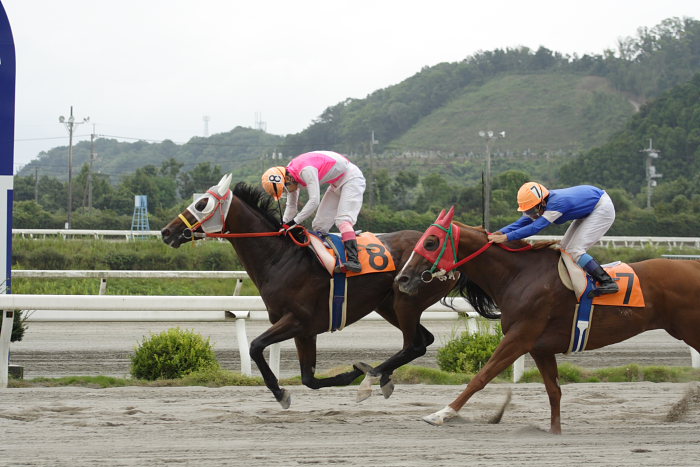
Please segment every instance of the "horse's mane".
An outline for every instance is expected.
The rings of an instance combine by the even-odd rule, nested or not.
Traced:
[[[480,315],[490,319],[500,319],[500,312],[495,301],[463,272],[452,291],[465,298]],[[531,244],[533,250],[553,251],[557,241],[538,241]],[[522,240],[517,240],[504,243],[508,248],[516,249],[525,247],[531,243]],[[461,228],[472,229],[482,233],[486,242],[487,231],[482,226],[474,227],[454,221]],[[446,305],[451,306],[447,301],[448,297],[442,300]]]
[[[233,195],[237,197],[242,201],[258,212],[273,225],[275,229],[281,228],[280,214],[273,203],[273,199],[267,195],[264,191],[257,187],[247,184],[244,182],[238,182],[232,191]]]

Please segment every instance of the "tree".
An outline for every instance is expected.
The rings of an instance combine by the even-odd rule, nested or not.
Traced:
[[[218,165],[212,166],[208,161],[197,165],[189,172],[180,173],[178,177],[179,185],[179,191],[182,198],[189,198],[195,193],[202,193],[212,186],[217,184],[223,175],[221,169]]]

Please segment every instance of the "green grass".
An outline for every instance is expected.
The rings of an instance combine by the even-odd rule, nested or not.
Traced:
[[[178,379],[147,381],[128,378],[118,378],[103,376],[72,376],[57,378],[36,378],[29,380],[19,380],[10,378],[8,386],[12,388],[76,386],[95,388],[102,388],[132,386],[157,387],[196,386],[216,387],[233,386],[264,386],[262,377],[251,377],[223,369],[210,369],[194,373]],[[559,366],[559,379],[562,384],[608,382],[638,382],[642,381],[683,383],[700,380],[700,369],[681,367],[640,366],[635,364],[626,366],[597,369],[585,369],[566,363]],[[436,369],[411,365],[406,365],[396,370],[392,378],[396,384],[466,385],[474,375],[459,373],[451,373]],[[520,382],[524,383],[543,382],[538,369],[532,369],[525,372]],[[300,385],[302,379],[298,376],[280,379],[280,384],[289,386]],[[318,375],[319,378],[329,377],[349,370],[350,366],[334,369]],[[499,377],[493,382],[498,383],[508,383],[511,379]],[[359,384],[363,377],[359,377],[353,384]]]
[[[638,382],[642,381],[657,382],[669,382],[682,383],[694,381],[700,381],[700,369],[685,367],[640,366],[635,364],[625,366],[596,369],[585,369],[564,362],[564,364],[559,365],[559,379],[561,384],[607,382]],[[531,369],[524,373],[521,382],[542,382],[542,377],[537,369]]]

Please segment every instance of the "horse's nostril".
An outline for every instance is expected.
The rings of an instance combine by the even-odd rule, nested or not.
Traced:
[[[170,235],[170,233],[169,229],[165,228],[161,230],[161,235],[164,237],[166,237]]]
[[[408,282],[408,277],[404,275],[401,275],[397,277],[396,280],[398,283],[404,283]]]

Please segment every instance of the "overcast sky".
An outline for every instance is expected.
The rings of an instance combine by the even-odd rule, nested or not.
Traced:
[[[425,66],[460,61],[480,51],[525,46],[536,50],[540,45],[565,54],[601,53],[606,49],[615,49],[619,39],[636,35],[638,27],[653,27],[665,18],[685,16],[700,19],[700,0],[664,0],[510,1],[474,2],[466,0],[122,0],[1,0],[13,30],[17,58],[15,171],[43,150],[68,144],[67,131],[57,118],[68,113],[72,104],[77,120],[90,116],[90,123],[76,127],[76,141],[87,140],[94,127],[96,134],[157,141],[169,138],[179,144],[205,133],[204,116],[209,116],[208,134],[230,131],[237,126],[256,127],[256,115],[270,133],[282,135],[302,131],[328,107],[350,97],[363,98],[374,91],[401,82]]]

